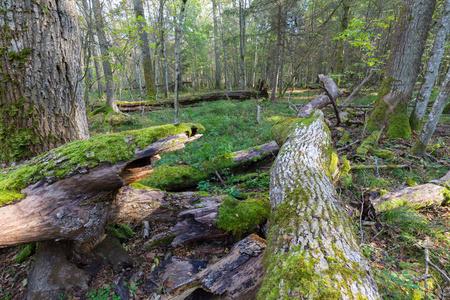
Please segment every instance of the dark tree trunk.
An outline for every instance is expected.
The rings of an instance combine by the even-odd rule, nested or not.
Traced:
[[[156,96],[156,88],[154,79],[153,74],[151,58],[150,54],[149,39],[146,30],[147,25],[145,19],[143,5],[143,0],[133,0],[134,9],[138,27],[138,31],[141,43],[140,44],[140,49],[141,47],[143,65],[145,82],[147,91],[147,98],[150,99]]]
[[[214,43],[215,63],[215,89],[220,89],[221,83],[220,85],[221,78],[220,61],[220,57],[218,49],[218,38],[219,40],[218,33],[218,27],[216,13],[216,0],[212,0],[213,13],[214,31]]]
[[[89,137],[83,97],[81,50],[79,34],[77,10],[74,1],[61,1],[47,0],[35,1],[15,0],[13,1],[1,1],[0,8],[1,37],[0,42],[1,77],[0,82],[0,159],[10,162],[24,159],[76,139],[85,139]]]
[[[383,82],[378,94],[374,107],[368,120],[367,129],[371,131],[380,130],[386,128],[386,133],[389,138],[409,138],[411,134],[411,130],[407,113],[407,108],[411,98],[414,86],[419,72],[421,59],[428,33],[436,1],[432,0],[425,1],[421,0],[403,0],[402,6],[402,12],[395,33],[394,42],[389,59],[387,68]]]

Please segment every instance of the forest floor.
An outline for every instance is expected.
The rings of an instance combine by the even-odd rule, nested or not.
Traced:
[[[377,216],[382,227],[374,225],[359,227],[359,213],[355,210],[355,230],[361,243],[362,252],[371,262],[379,289],[384,299],[433,299],[439,299],[446,285],[440,275],[431,268],[427,288],[420,282],[411,281],[414,276],[424,274],[424,248],[429,249],[431,261],[445,272],[450,273],[450,206],[433,206],[417,210],[405,207],[391,209]],[[319,94],[320,90],[294,90],[275,103],[266,100],[257,102],[261,107],[261,125],[256,122],[256,100],[205,102],[183,107],[180,112],[180,121],[185,122],[198,122],[205,126],[204,136],[180,151],[163,155],[158,165],[197,164],[219,155],[267,143],[273,139],[270,130],[273,124],[288,117],[296,117],[295,105],[307,103]],[[443,115],[429,148],[428,155],[421,160],[408,155],[408,151],[417,136],[413,136],[411,140],[392,140],[380,139],[378,148],[392,150],[394,158],[384,159],[369,155],[363,157],[356,155],[357,144],[339,152],[340,156],[345,155],[353,164],[382,165],[408,165],[407,168],[372,169],[351,171],[351,179],[338,182],[337,192],[348,206],[358,208],[365,192],[380,193],[401,189],[407,186],[422,184],[445,175],[450,169],[450,115]],[[143,235],[143,224],[127,224],[135,234],[121,241],[125,248],[140,263],[118,273],[108,266],[102,266],[86,291],[72,291],[60,295],[59,299],[148,299],[150,292],[147,277],[170,257],[174,256],[211,262],[217,261],[229,251],[236,239],[227,239],[175,248],[166,243],[149,245]],[[226,183],[226,187],[215,179],[199,182],[196,192],[221,195],[252,194],[268,195],[270,164],[247,171],[247,176],[225,170],[221,174]],[[27,274],[35,259],[33,254],[21,262],[13,262],[23,247],[0,249],[0,300],[26,298]],[[173,109],[165,108],[160,110],[134,114],[132,119],[118,124],[98,117],[90,118],[91,134],[126,130],[170,123],[173,121]],[[350,120],[337,127],[330,126],[335,150],[362,139],[365,119],[370,109],[353,107],[345,109],[351,116]],[[376,97],[376,89],[356,98],[352,104],[356,106],[370,105]],[[150,224],[151,235],[166,231],[172,225],[154,222]],[[327,108],[323,111],[332,125],[335,121],[332,110]],[[173,283],[168,282],[158,288],[157,293],[161,293]],[[349,135],[347,142],[338,141],[347,131]]]

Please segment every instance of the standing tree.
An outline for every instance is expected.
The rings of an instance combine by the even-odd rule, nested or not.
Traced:
[[[282,25],[283,21],[282,6],[282,2],[283,1],[279,0],[277,2],[277,22],[276,20],[277,28],[277,42],[275,60],[275,69],[273,85],[273,90],[271,96],[271,101],[275,101],[276,99],[276,94],[279,80],[280,66],[280,52],[282,44]]]
[[[152,97],[156,96],[156,88],[153,73],[150,52],[149,42],[148,35],[146,31],[147,25],[145,19],[143,5],[143,0],[133,0],[133,3],[140,40],[140,46],[142,54],[143,65],[144,71],[144,75],[147,92],[147,98],[149,99]]]
[[[239,77],[240,87],[243,91],[245,88],[245,45],[246,39],[245,37],[246,21],[244,8],[245,4],[245,0],[238,0],[239,4],[239,27],[240,45],[239,50],[240,48],[239,59]]]
[[[41,153],[76,139],[84,139],[89,138],[83,94],[80,53],[81,49],[79,36],[77,9],[74,1],[35,1],[16,0],[12,1],[1,1],[0,6],[1,37],[0,42],[0,57],[1,61],[0,78],[0,159],[9,162],[21,160]]]
[[[179,18],[175,33],[175,77],[174,100],[174,123],[177,124],[179,123],[179,85],[181,80],[180,69],[180,60],[181,60],[179,48],[180,48],[180,42],[182,33],[182,29],[184,18],[184,14],[187,0],[182,0],[181,4],[182,4],[179,16]]]
[[[450,31],[450,0],[445,0],[440,24],[438,28],[433,46],[432,53],[427,65],[427,69],[425,75],[425,81],[422,86],[417,97],[416,105],[410,117],[410,124],[412,129],[417,131],[421,129],[427,106],[438,72],[440,63],[445,50],[447,36]]]
[[[218,27],[216,15],[216,0],[212,0],[213,15],[214,33],[214,43],[215,63],[215,89],[220,89],[220,78],[221,80],[220,64],[219,60],[220,56],[218,50],[218,33],[217,31]]]
[[[339,39],[338,42],[337,53],[335,74],[338,74],[339,76],[337,84],[339,87],[341,79],[341,78],[344,71],[344,39]],[[342,3],[343,12],[340,24],[340,31],[341,33],[345,32],[348,28],[349,22],[349,15],[351,0],[343,0]]]
[[[402,5],[402,9],[396,29],[393,45],[384,79],[379,91],[375,104],[368,121],[367,129],[373,131],[387,128],[387,137],[392,138],[409,138],[411,134],[411,130],[407,113],[407,108],[411,98],[414,86],[419,72],[421,59],[428,33],[436,1],[432,0],[425,1],[421,0],[403,0]]]
[[[111,108],[115,113],[120,112],[116,104],[114,85],[113,78],[113,74],[111,69],[109,44],[106,37],[104,30],[105,30],[105,26],[102,13],[102,8],[99,0],[92,0],[92,3],[97,34],[99,41],[102,58],[103,69],[105,77],[106,85],[106,91],[107,97],[106,102],[107,106]]]

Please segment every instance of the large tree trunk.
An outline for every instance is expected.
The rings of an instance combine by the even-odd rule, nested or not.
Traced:
[[[438,73],[441,60],[445,50],[447,36],[450,31],[450,0],[446,0],[443,8],[441,21],[436,34],[431,56],[427,64],[427,69],[425,75],[425,81],[421,87],[416,101],[416,105],[410,117],[410,125],[413,130],[418,131],[422,128],[424,116],[425,116],[427,105]]]
[[[109,51],[109,44],[106,37],[104,30],[105,30],[105,26],[102,14],[102,8],[100,4],[99,0],[92,0],[92,3],[97,34],[99,40],[100,50],[102,58],[102,62],[106,85],[106,91],[107,97],[106,101],[108,106],[112,108],[114,112],[118,113],[119,111],[116,104],[113,76],[110,60],[111,59]]]
[[[226,68],[226,72],[229,92],[230,91],[232,91],[232,84],[230,74],[229,67],[227,59],[226,48],[224,33],[222,16],[221,9],[221,5],[220,0],[218,0],[218,11],[220,19],[221,27],[221,34],[222,44],[224,56],[224,63]]]
[[[181,78],[180,69],[181,60],[179,46],[180,48],[180,43],[182,31],[182,27],[184,19],[184,14],[187,0],[181,0],[181,8],[179,16],[178,24],[176,25],[175,36],[175,79],[174,102],[174,122],[175,124],[179,123],[179,99],[178,101]]]
[[[164,63],[164,74],[165,94],[166,98],[169,98],[169,87],[168,68],[168,64],[166,54],[165,32],[164,17],[164,5],[166,1],[167,0],[160,0],[159,5],[159,13],[160,33],[161,52]]]
[[[220,85],[221,78],[220,61],[220,57],[218,49],[218,31],[217,33],[218,28],[218,24],[216,16],[216,0],[212,0],[213,15],[214,33],[214,43],[215,63],[215,89],[220,89],[221,83]]]
[[[1,77],[0,82],[0,159],[10,162],[27,158],[76,139],[85,139],[89,137],[83,98],[83,86],[81,80],[82,61],[80,57],[81,49],[79,36],[77,10],[74,1],[61,1],[47,0],[35,1],[15,0],[13,1],[1,1],[0,10],[1,37],[0,42]]]
[[[114,134],[98,135],[86,141],[76,141],[50,151],[0,175],[0,205],[10,204],[0,207],[0,247],[10,246],[39,241],[58,239],[69,239],[88,246],[96,243],[102,236],[104,227],[109,223],[113,223],[127,215],[133,219],[136,208],[122,200],[114,201],[116,193],[121,187],[145,178],[153,171],[151,166],[158,157],[158,154],[183,148],[184,144],[200,137],[196,133],[200,126],[192,124],[180,124],[179,126],[167,125]],[[134,202],[142,212],[154,209],[153,201]],[[12,204],[7,201],[15,198]]]
[[[156,88],[153,73],[150,52],[148,35],[146,30],[147,26],[145,19],[143,5],[142,0],[133,0],[134,10],[138,27],[138,33],[141,41],[140,46],[142,54],[142,58],[144,71],[144,75],[147,92],[147,98],[149,99],[156,96]]]
[[[428,33],[436,1],[432,0],[425,1],[421,0],[403,0],[402,6],[402,12],[396,29],[393,48],[392,48],[385,76],[367,124],[367,129],[370,131],[380,130],[386,128],[387,137],[392,138],[409,138],[411,134],[411,130],[407,113],[407,108],[411,98],[414,86],[419,72],[421,59]]]
[[[245,46],[246,42],[245,37],[246,21],[244,8],[245,4],[245,0],[239,0],[239,31],[240,35],[239,51],[240,49],[239,56],[239,77],[240,87],[241,89],[245,89],[245,55],[246,51]]]
[[[266,271],[259,297],[262,299],[380,299],[375,281],[370,271],[370,264],[361,253],[356,242],[352,222],[341,205],[331,180],[334,170],[330,167],[334,153],[331,147],[331,138],[320,110],[309,119],[299,119],[277,125],[272,131],[282,144],[280,151],[271,171],[270,198],[272,213],[270,221],[270,229],[263,261]]]

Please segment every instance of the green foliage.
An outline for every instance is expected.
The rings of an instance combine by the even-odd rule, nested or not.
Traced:
[[[424,288],[414,283],[411,279],[412,275],[408,273],[408,271],[399,272],[382,270],[383,271],[375,270],[375,278],[378,285],[378,288],[384,300],[417,300],[424,299]]]
[[[92,290],[88,293],[87,298],[88,299],[101,300],[119,300],[122,298],[114,292],[114,285],[106,284],[106,288],[97,290]]]
[[[119,133],[107,134],[94,136],[87,140],[82,140],[74,141],[55,149],[53,149],[18,166],[7,169],[5,173],[0,173],[0,205],[4,205],[23,198],[25,196],[19,191],[28,185],[43,179],[50,181],[52,179],[63,178],[70,175],[77,170],[85,170],[107,162],[113,163],[128,160],[135,157],[135,149],[143,149],[148,145],[158,140],[171,135],[187,132],[191,135],[194,130],[203,130],[203,126],[196,124],[181,124],[179,125],[167,125],[154,127],[138,130],[127,131]]]
[[[367,154],[374,146],[375,148],[380,132],[378,131],[374,131],[363,141],[360,147],[358,147],[357,152],[357,154],[362,156]]]
[[[36,248],[37,244],[35,243],[31,243],[27,245],[26,245],[17,255],[14,260],[14,263],[21,263],[25,261],[25,260],[36,252]]]
[[[268,172],[265,172],[261,173],[255,173],[245,174],[237,176],[232,176],[229,181],[229,183],[235,184],[236,183],[240,183],[240,188],[259,189],[267,189],[270,183],[270,173]]]
[[[384,159],[393,159],[394,157],[394,153],[391,151],[390,150],[376,149],[371,151],[371,154],[377,157]]]
[[[126,224],[120,223],[118,224],[109,225],[106,229],[106,232],[110,235],[117,237],[120,240],[127,240],[133,237],[135,234],[130,227],[129,228]]]
[[[219,228],[230,232],[239,237],[246,233],[250,233],[254,231],[258,225],[262,224],[270,215],[270,203],[267,197],[255,198],[249,198],[245,200],[238,200],[232,197],[228,196],[224,198],[224,199],[219,208],[218,219],[216,225]]]

